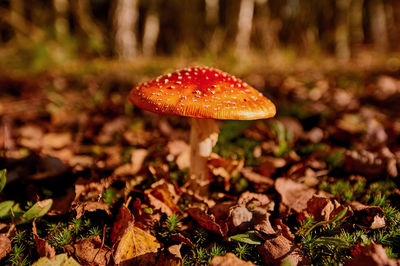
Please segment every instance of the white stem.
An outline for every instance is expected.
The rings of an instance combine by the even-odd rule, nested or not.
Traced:
[[[193,118],[191,121],[191,127],[190,142],[191,148],[190,159],[191,163],[190,170],[190,178],[189,185],[190,189],[195,195],[203,197],[207,195],[210,181],[207,165],[208,158],[212,151],[212,149],[215,145],[218,139],[219,129],[217,124],[214,119],[201,119]]]

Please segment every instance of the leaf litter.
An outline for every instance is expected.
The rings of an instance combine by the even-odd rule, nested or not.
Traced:
[[[400,221],[398,183],[400,160],[400,123],[396,107],[388,104],[399,92],[400,79],[393,73],[371,73],[373,78],[364,80],[355,74],[358,89],[341,86],[340,73],[325,73],[317,76],[297,75],[274,77],[274,88],[269,92],[278,107],[279,117],[265,121],[247,122],[221,122],[221,136],[208,163],[211,183],[209,196],[196,200],[187,187],[190,150],[188,143],[188,120],[174,117],[162,117],[123,107],[120,101],[91,102],[94,91],[63,88],[56,92],[40,89],[36,91],[44,106],[33,104],[29,115],[19,116],[24,99],[18,99],[20,104],[9,104],[12,93],[0,101],[0,106],[8,106],[2,117],[0,140],[2,146],[0,162],[5,171],[0,172],[1,197],[0,208],[0,259],[2,263],[16,264],[24,260],[40,265],[63,265],[67,263],[84,265],[141,264],[173,265],[204,264],[220,265],[287,264],[297,265],[346,263],[356,265],[370,261],[378,265],[397,265],[400,257],[399,238]],[[65,93],[65,105],[56,106],[47,101]],[[111,98],[128,93],[116,87],[107,92]],[[263,79],[260,84],[269,84],[269,76],[257,73],[257,80]],[[90,81],[82,79],[82,86],[90,86]]]

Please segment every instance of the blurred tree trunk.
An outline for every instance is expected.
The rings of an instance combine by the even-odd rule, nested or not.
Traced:
[[[158,10],[158,6],[156,2],[154,1],[150,1],[150,6],[145,19],[143,38],[142,51],[143,49],[143,55],[148,57],[153,56],[156,50],[157,38],[158,40],[160,25],[160,20]]]
[[[254,10],[254,0],[241,0],[239,12],[238,23],[238,31],[236,37],[236,56],[243,58],[247,56],[250,49],[250,41],[252,26]]]
[[[356,44],[362,44],[364,41],[363,20],[363,8],[364,0],[352,0],[350,10],[350,24],[351,30],[352,42]]]
[[[216,54],[220,51],[222,46],[225,35],[225,31],[221,28],[220,21],[220,0],[205,0],[205,20],[207,28],[206,48],[213,53]]]
[[[217,25],[219,21],[219,0],[205,0],[206,10],[206,24],[209,26],[213,27]]]
[[[120,59],[126,59],[133,58],[137,56],[137,41],[135,33],[135,29],[138,18],[138,0],[116,0],[115,10],[113,15],[114,41],[114,50]]]
[[[68,35],[69,31],[68,16],[69,7],[69,3],[68,0],[53,0],[53,5],[55,12],[55,20],[54,24],[56,37],[59,41],[64,39],[66,35]]]
[[[267,0],[256,0],[256,7],[258,15],[254,18],[254,23],[255,35],[259,38],[259,42],[262,49],[266,51],[276,48],[279,42],[278,32],[281,26],[281,21],[271,18],[271,12]]]
[[[348,61],[350,57],[349,34],[349,15],[348,11],[350,6],[350,0],[336,0],[336,18],[335,41],[335,52],[337,59],[344,62]]]
[[[388,47],[388,34],[387,29],[386,16],[384,2],[381,0],[369,0],[370,7],[370,13],[369,11],[372,38],[375,49],[380,52],[386,52]]]
[[[10,11],[11,9],[10,16],[10,20],[15,22],[18,21],[21,16],[23,17],[24,15],[24,4],[23,0],[11,0],[10,5]],[[20,44],[23,39],[23,37],[18,29],[16,29],[15,32],[15,40]]]
[[[78,23],[78,25],[87,36],[90,44],[91,48],[97,51],[97,52],[101,52],[104,48],[104,37],[100,29],[93,20],[91,12],[90,0],[80,0],[78,1],[71,1],[71,6],[75,17]]]

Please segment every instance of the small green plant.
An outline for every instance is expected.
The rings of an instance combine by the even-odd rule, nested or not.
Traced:
[[[174,215],[169,216],[166,221],[165,224],[167,229],[170,234],[176,233],[180,228],[180,224],[178,223],[182,220],[181,219],[179,216],[172,214]]]
[[[108,188],[103,192],[102,196],[103,200],[106,204],[111,205],[115,203],[119,196],[117,190],[116,190],[113,188]]]
[[[271,128],[272,130],[275,134],[278,144],[278,148],[275,152],[275,155],[278,157],[284,156],[290,152],[291,148],[290,144],[293,138],[293,136],[291,132],[287,130],[281,122],[277,121],[276,121],[272,124]]]
[[[197,245],[204,245],[208,238],[208,234],[207,231],[202,228],[195,230],[194,240],[194,244]]]
[[[220,246],[216,244],[214,244],[209,253],[209,261],[210,263],[212,259],[217,256],[223,256],[227,253],[226,252],[223,247]]]
[[[243,260],[248,260],[251,253],[251,249],[249,245],[248,244],[244,244],[238,243],[236,248],[233,251],[236,256]]]
[[[100,227],[94,226],[96,227],[93,227],[89,229],[87,237],[90,237],[97,236],[101,235],[102,232],[101,231],[99,228]]]
[[[16,234],[12,240],[12,248],[10,253],[8,257],[8,260],[11,265],[31,265],[31,261],[28,252],[28,248],[34,245],[33,241],[29,235],[28,237],[25,231],[17,231]]]
[[[167,217],[167,219],[161,224],[157,225],[153,228],[155,232],[161,239],[166,240],[172,235],[176,233],[180,230],[180,224],[181,218],[178,216],[174,214],[170,215],[172,216]]]
[[[12,265],[19,265],[17,266],[24,265],[30,265],[30,261],[29,261],[28,257],[26,257],[24,253],[26,248],[25,247],[25,246],[21,244],[19,245],[14,245],[9,255],[9,261],[11,264]]]
[[[328,169],[332,170],[338,168],[342,166],[344,162],[344,155],[342,151],[338,150],[332,152],[324,158],[324,160],[327,164],[328,165]]]

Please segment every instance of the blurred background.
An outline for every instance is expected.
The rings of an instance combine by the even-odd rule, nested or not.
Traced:
[[[326,65],[354,62],[358,66],[384,62],[396,70],[400,64],[399,53],[400,35],[400,2],[396,0],[284,0],[117,0],[113,1],[99,0],[43,0],[35,1],[13,0],[0,0],[0,67],[7,69],[12,68],[39,71],[47,70],[51,67],[75,69],[77,62],[92,62],[91,66],[118,59],[120,61],[153,62],[155,69],[163,66],[176,67],[194,64],[206,64],[230,69],[234,67],[251,67],[262,65],[269,68],[289,68],[301,62],[312,61],[321,67],[321,60],[325,60]]]

